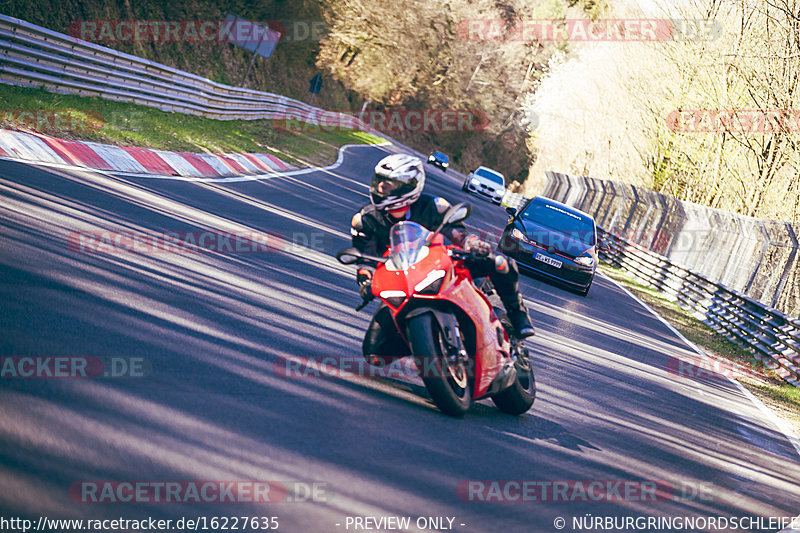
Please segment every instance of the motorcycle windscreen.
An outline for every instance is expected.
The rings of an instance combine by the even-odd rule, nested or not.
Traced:
[[[403,221],[396,224],[391,228],[390,235],[390,256],[394,264],[398,270],[407,270],[426,256],[427,248],[425,245],[426,240],[430,232],[420,225],[414,222],[407,221]]]

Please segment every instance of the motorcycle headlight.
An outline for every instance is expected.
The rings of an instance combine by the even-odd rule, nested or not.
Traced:
[[[389,290],[385,291],[381,291],[380,298],[386,301],[393,307],[397,308],[402,305],[406,298],[406,294],[402,291]]]
[[[574,260],[577,264],[585,266],[591,266],[594,264],[594,260],[590,257],[586,256],[579,256],[581,257],[576,257]]]
[[[446,272],[443,270],[436,270],[431,272],[421,281],[414,288],[415,292],[419,294],[433,295],[438,293],[443,283]]]

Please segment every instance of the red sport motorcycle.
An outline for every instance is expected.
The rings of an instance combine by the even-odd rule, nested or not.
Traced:
[[[493,305],[491,284],[487,278],[478,289],[463,262],[475,256],[453,245],[445,245],[441,230],[447,225],[460,222],[470,215],[470,206],[459,203],[448,210],[440,227],[431,232],[414,222],[400,221],[391,228],[390,247],[384,257],[370,257],[353,248],[340,251],[336,257],[342,264],[367,264],[377,267],[372,277],[372,294],[388,306],[397,329],[413,357],[418,370],[434,402],[444,414],[457,417],[462,416],[469,410],[472,401],[490,397],[501,411],[514,415],[523,414],[533,405],[536,392],[534,375],[528,352],[522,341],[509,339],[511,327],[500,308]],[[366,299],[356,310],[363,308],[371,299]]]

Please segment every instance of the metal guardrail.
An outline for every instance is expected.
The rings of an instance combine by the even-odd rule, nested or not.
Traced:
[[[608,263],[632,274],[636,278],[670,297],[680,306],[690,312],[724,336],[744,348],[751,350],[757,359],[791,384],[800,387],[800,320],[796,320],[737,291],[730,289],[724,285],[710,281],[695,271],[681,267],[668,259],[626,239],[598,227],[598,231],[609,243],[609,251],[600,253],[601,258]]]
[[[144,105],[160,109],[224,120],[241,119],[295,119],[318,125],[332,124],[373,132],[368,126],[351,115],[329,112],[283,96],[225,85],[157,63],[91,43],[32,24],[22,20],[0,14],[0,83],[41,87],[54,92],[94,96]]]

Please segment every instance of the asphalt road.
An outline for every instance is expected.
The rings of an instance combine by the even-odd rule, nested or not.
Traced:
[[[210,183],[125,177],[0,161],[0,352],[4,364],[0,388],[0,513],[3,517],[113,519],[277,516],[280,532],[390,531],[388,527],[358,530],[352,517],[411,517],[411,530],[555,532],[554,521],[561,516],[571,532],[573,517],[659,516],[664,517],[788,517],[800,511],[800,458],[790,442],[732,382],[720,376],[687,377],[676,374],[676,359],[696,356],[664,325],[607,279],[598,277],[587,299],[528,277],[520,285],[533,314],[538,335],[530,342],[540,392],[532,410],[520,418],[503,415],[488,401],[479,402],[463,420],[439,414],[417,377],[283,375],[283,357],[359,357],[361,337],[375,304],[358,314],[353,268],[339,265],[332,256],[348,245],[350,216],[365,202],[370,169],[388,148],[351,148],[338,169],[253,181]],[[104,253],[75,249],[75,232],[274,232],[282,238],[271,253]],[[277,503],[90,503],[85,489],[105,481],[139,483],[210,481],[272,482],[273,495],[286,488],[288,497]],[[134,377],[24,379],[11,377],[10,357],[83,356],[108,358],[145,368]],[[430,172],[426,191],[473,203],[472,228],[495,236],[507,219],[502,209],[462,193],[456,179],[437,170]],[[576,489],[593,482],[630,489],[596,500]],[[540,482],[519,502],[519,491],[506,480]],[[543,492],[558,481],[569,481],[567,492]],[[451,517],[441,524],[417,522],[417,517]]]

